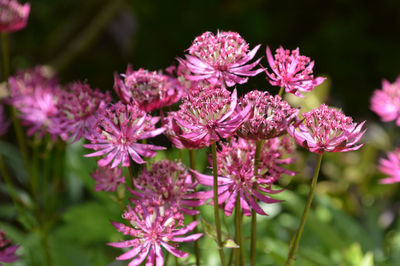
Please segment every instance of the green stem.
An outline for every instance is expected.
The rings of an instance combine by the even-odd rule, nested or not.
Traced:
[[[242,216],[240,200],[240,194],[238,190],[238,192],[235,207],[235,227],[236,243],[239,247],[236,251],[236,263],[234,263],[238,266],[244,266],[244,252],[243,248],[242,229]]]
[[[256,264],[256,252],[257,232],[257,218],[256,213],[253,209],[252,211],[251,222],[251,238],[250,255],[251,259],[250,260],[250,264],[251,266],[255,266]],[[258,140],[256,144],[255,158],[254,163],[254,176],[258,175],[258,169],[260,158],[261,151],[263,144],[264,141],[260,140]]]
[[[293,243],[290,247],[288,258],[285,265],[288,266],[292,263],[295,257],[295,254],[297,251],[301,237],[304,227],[311,205],[315,189],[317,184],[317,180],[319,175],[320,168],[323,156],[323,154],[319,154],[318,156],[318,160],[314,171],[314,175],[312,181],[309,193],[307,199],[306,203],[305,208],[302,215],[300,224],[295,236]]]
[[[278,94],[281,98],[283,96],[284,90],[285,87],[283,87],[285,86],[281,87],[279,92]]]
[[[10,67],[9,52],[7,38],[7,34],[3,33],[1,33],[2,49],[3,65],[3,69],[4,79],[7,81],[10,74]]]
[[[213,164],[213,185],[214,199],[213,197],[214,203],[214,216],[217,233],[217,244],[221,262],[221,266],[225,266],[225,260],[224,253],[222,248],[221,233],[221,226],[219,214],[218,197],[218,171],[216,153],[216,142],[211,145]]]
[[[195,255],[196,259],[196,265],[199,266],[200,266],[200,255],[199,240],[198,240],[194,242]],[[195,170],[195,152],[197,152],[193,149],[189,149],[189,160],[190,168],[194,170]],[[198,227],[196,226],[194,230],[194,234],[198,233]],[[197,219],[197,215],[196,213],[193,217],[193,221],[196,221]],[[192,176],[192,181],[194,184],[195,180],[195,178],[193,174]]]

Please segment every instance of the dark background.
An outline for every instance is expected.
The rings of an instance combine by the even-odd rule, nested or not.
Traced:
[[[148,0],[144,1],[102,0],[69,1],[34,0],[31,4],[31,13],[27,28],[10,36],[13,69],[41,64],[52,64],[58,69],[61,81],[65,83],[75,80],[86,80],[91,84],[104,90],[113,88],[113,72],[124,72],[128,63],[132,63],[135,69],[141,67],[151,70],[164,69],[175,62],[175,58],[183,56],[185,50],[190,46],[193,39],[205,31],[229,30],[239,32],[252,48],[259,43],[263,45],[257,56],[265,56],[265,48],[268,44],[273,51],[280,45],[289,49],[300,48],[300,52],[315,61],[314,73],[330,77],[332,83],[329,104],[342,107],[347,114],[360,119],[378,119],[369,109],[369,99],[374,89],[380,88],[382,79],[387,79],[392,83],[400,73],[400,1],[394,0],[377,1],[373,0],[337,1],[264,1],[259,0],[239,1],[188,1],[182,0],[162,1]],[[275,93],[277,89],[272,89],[261,74],[246,85],[252,89],[267,89]],[[79,46],[77,42],[85,45],[78,53],[70,53],[70,48]],[[102,26],[92,26],[94,20],[102,22]],[[100,19],[102,12],[113,19]],[[115,16],[111,15],[114,9],[118,10]],[[266,66],[266,58],[261,61]]]

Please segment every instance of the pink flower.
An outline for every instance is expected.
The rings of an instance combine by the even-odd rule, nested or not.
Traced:
[[[117,167],[116,168],[112,168],[108,166],[104,167],[102,167],[96,168],[94,172],[90,175],[96,180],[95,191],[104,191],[108,192],[111,191],[115,191],[118,185],[126,183],[125,182],[125,177],[121,176],[122,172],[122,169]]]
[[[125,235],[133,237],[134,239],[119,242],[109,243],[107,245],[118,248],[132,248],[128,251],[115,259],[120,260],[131,260],[128,266],[134,266],[139,265],[147,258],[146,265],[155,265],[159,266],[164,265],[164,258],[161,246],[163,247],[174,256],[182,258],[188,256],[188,254],[177,249],[177,242],[188,242],[195,241],[201,237],[201,233],[184,236],[195,228],[198,222],[193,222],[186,226],[183,226],[181,219],[177,219],[171,215],[168,209],[156,208],[148,209],[147,207],[138,205],[134,211],[130,208],[124,213],[123,218],[129,222],[129,226],[121,223],[111,222],[117,230]]]
[[[198,87],[197,90],[193,90],[189,96],[185,98],[183,104],[180,105],[180,109],[173,118],[181,129],[182,133],[179,138],[190,141],[195,147],[203,147],[208,146],[222,138],[227,138],[231,136],[249,116],[251,106],[248,106],[239,112],[237,110],[237,93],[235,88],[232,94],[224,88],[211,86],[209,87]]]
[[[56,130],[66,139],[74,137],[74,142],[78,140],[92,130],[95,125],[95,114],[107,106],[111,102],[111,98],[108,92],[104,94],[97,89],[93,91],[88,84],[84,84],[77,82],[69,86],[67,91],[63,91],[58,101],[57,106],[59,111],[55,120],[57,124]]]
[[[243,38],[238,33],[230,32],[218,31],[216,36],[210,32],[204,32],[201,36],[197,36],[188,50],[190,55],[186,55],[186,60],[177,59],[183,64],[194,74],[186,77],[191,80],[206,80],[214,85],[226,86],[231,87],[237,84],[242,84],[247,82],[249,76],[254,76],[262,72],[262,68],[251,70],[258,65],[261,58],[252,63],[246,64],[253,59],[260,46],[258,44],[253,50],[249,51],[249,46]]]
[[[104,167],[108,165],[112,162],[111,168],[116,168],[122,161],[122,167],[130,166],[129,155],[135,163],[142,164],[146,162],[140,156],[152,157],[156,155],[156,151],[165,149],[163,147],[147,144],[143,144],[136,142],[139,140],[150,138],[160,134],[166,129],[162,128],[155,129],[155,124],[159,119],[153,118],[140,109],[136,104],[129,105],[125,105],[119,102],[101,112],[98,116],[95,128],[86,138],[92,143],[83,146],[97,151],[84,156],[89,157],[107,155],[98,161],[99,166]]]
[[[239,105],[242,106],[252,105],[253,108],[251,116],[246,120],[238,130],[237,133],[240,137],[247,139],[260,140],[272,138],[285,134],[287,126],[296,120],[297,116],[299,110],[292,107],[278,95],[274,96],[271,95],[267,92],[263,92],[255,90],[248,93],[239,101]]]
[[[400,127],[400,75],[393,84],[389,83],[387,80],[383,80],[382,85],[382,90],[375,90],[373,95],[371,99],[371,110],[378,114],[384,122],[396,120],[396,125]]]
[[[353,123],[351,117],[348,117],[339,111],[322,104],[319,108],[303,114],[305,123],[299,123],[296,125],[290,125],[287,132],[293,137],[298,144],[306,148],[312,152],[321,154],[325,152],[343,152],[357,150],[364,144],[357,145],[357,143],[362,137],[366,130],[361,131],[365,121],[359,124]]]
[[[131,193],[136,197],[132,201],[133,203],[145,201],[149,202],[152,205],[163,206],[172,211],[181,212],[188,215],[198,214],[199,212],[191,208],[202,205],[205,201],[196,199],[191,195],[197,184],[197,182],[192,182],[192,176],[181,162],[173,162],[166,160],[153,163],[150,170],[144,169],[140,175],[134,181],[134,188],[137,190],[131,190]]]
[[[230,144],[221,144],[221,150],[217,152],[218,176],[218,204],[225,210],[225,215],[230,216],[235,206],[238,195],[240,199],[240,203],[243,213],[247,216],[251,215],[251,209],[262,215],[267,215],[256,201],[259,200],[266,203],[274,203],[280,201],[271,198],[268,194],[274,194],[280,192],[272,189],[273,183],[280,178],[282,174],[294,175],[295,173],[284,168],[282,166],[292,163],[294,160],[290,158],[283,158],[284,154],[292,152],[292,146],[288,137],[276,138],[267,140],[261,150],[258,176],[254,172],[254,165],[256,145],[254,141],[246,140],[241,138],[232,140]],[[207,186],[213,186],[213,176],[206,175],[193,171],[200,184]],[[213,197],[213,190],[205,192],[197,192],[199,198],[203,198],[207,199]]]
[[[5,235],[4,231],[0,231],[0,262],[9,263],[15,262],[18,258],[15,254],[16,250],[20,247],[16,245],[11,245],[9,239],[6,239],[6,235]],[[1,263],[0,266],[2,265]]]
[[[395,182],[400,182],[400,148],[396,148],[395,151],[387,153],[387,158],[381,158],[379,162],[379,170],[385,174],[389,175],[390,176],[381,180],[380,179],[380,183],[386,184],[397,183]]]
[[[0,32],[5,33],[17,31],[22,29],[26,27],[27,22],[30,11],[30,4],[28,3],[21,5],[15,0],[0,0]]]
[[[136,101],[141,109],[148,112],[153,110],[162,108],[162,107],[171,105],[179,100],[182,95],[182,92],[177,82],[171,77],[167,76],[155,71],[151,72],[144,69],[140,69],[136,71],[131,70],[133,69],[129,65],[125,75],[121,75],[125,78],[123,82],[117,74],[114,75],[114,88],[121,101],[128,105],[131,101]]]
[[[8,127],[10,123],[10,120],[6,120],[5,117],[4,110],[4,106],[2,105],[0,105],[0,136],[5,134],[7,131]]]
[[[266,71],[267,76],[268,74],[270,84],[274,86],[285,87],[285,91],[293,94],[299,97],[305,97],[299,92],[309,92],[316,86],[320,85],[325,79],[324,77],[320,77],[314,78],[313,71],[314,61],[312,61],[307,57],[299,54],[299,48],[290,52],[290,50],[286,50],[281,47],[276,50],[275,58],[272,56],[270,48],[267,46],[266,52],[268,61],[272,71],[272,73]]]

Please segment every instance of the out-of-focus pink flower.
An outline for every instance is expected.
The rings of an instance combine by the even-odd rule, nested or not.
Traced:
[[[183,236],[191,231],[196,227],[198,222],[195,221],[184,227],[181,219],[176,219],[168,209],[158,208],[153,208],[149,209],[145,206],[138,205],[134,211],[130,208],[124,213],[123,218],[129,222],[129,226],[121,223],[112,222],[115,228],[125,235],[129,235],[135,239],[120,242],[108,243],[108,245],[118,248],[130,248],[129,251],[116,258],[118,260],[131,260],[130,266],[140,265],[147,257],[146,265],[164,265],[164,257],[161,247],[164,247],[168,252],[177,257],[184,258],[189,254],[177,249],[177,242],[188,242],[195,241],[201,237],[201,233]]]
[[[365,132],[362,128],[365,123],[365,121],[359,124],[353,123],[351,117],[346,116],[340,111],[322,104],[320,107],[309,112],[303,114],[304,119],[304,123],[297,123],[297,125],[290,125],[288,128],[288,132],[295,140],[298,144],[315,153],[322,154],[325,152],[343,152],[357,150],[364,144],[357,144]]]
[[[114,168],[112,168],[108,166],[104,167],[100,167],[96,168],[94,172],[90,175],[95,179],[96,183],[94,191],[104,191],[108,192],[111,191],[115,191],[118,185],[126,183],[125,182],[125,177],[121,176],[122,172],[122,169],[118,167]]]
[[[170,77],[159,72],[142,69],[135,71],[129,65],[125,74],[121,76],[125,77],[123,81],[117,74],[114,74],[114,88],[121,101],[127,104],[131,103],[132,101],[136,101],[141,109],[147,112],[167,106],[171,105],[179,100],[182,95],[182,92],[176,81]]]
[[[61,136],[65,139],[74,138],[74,142],[78,140],[89,132],[94,128],[96,119],[95,118],[95,114],[100,110],[101,110],[111,103],[111,98],[108,92],[104,94],[97,89],[93,91],[88,84],[83,84],[78,82],[72,84],[67,88],[68,90],[62,92],[58,101],[57,106],[59,111],[55,119],[55,123],[57,123],[56,129]]]
[[[20,30],[26,27],[27,22],[30,11],[30,5],[31,4],[27,3],[23,5],[19,4],[17,0],[0,0],[0,32],[4,33],[13,32]]]
[[[295,173],[284,168],[282,166],[292,163],[295,160],[291,158],[283,158],[283,155],[292,152],[292,147],[289,137],[267,139],[260,153],[260,159],[258,175],[254,174],[254,165],[256,146],[255,141],[247,140],[241,138],[231,140],[231,143],[221,145],[221,150],[217,152],[218,176],[218,205],[224,209],[226,215],[230,216],[235,206],[236,201],[239,194],[240,203],[243,213],[247,216],[251,215],[251,209],[262,215],[267,215],[256,201],[259,200],[266,203],[274,203],[279,201],[272,198],[267,194],[275,194],[281,191],[271,189],[273,184],[283,174],[294,175]],[[213,186],[213,176],[206,175],[193,171],[200,184],[207,186]],[[213,190],[205,192],[201,191],[195,193],[198,198],[208,199],[213,197]]]
[[[192,215],[200,213],[192,208],[202,205],[205,201],[194,198],[191,194],[194,190],[198,182],[192,182],[192,176],[182,163],[165,160],[152,164],[151,170],[143,169],[142,173],[134,181],[134,188],[137,190],[131,190],[131,192],[135,197],[131,202],[136,203],[146,201],[151,205],[162,206],[174,212],[181,212],[188,215]]]
[[[140,156],[151,157],[156,156],[156,151],[166,149],[163,147],[147,144],[138,143],[139,140],[151,138],[162,133],[166,129],[162,128],[155,129],[155,125],[160,118],[154,118],[148,115],[135,104],[125,105],[119,102],[97,115],[97,121],[93,131],[87,134],[86,138],[92,143],[90,144],[84,144],[84,147],[96,150],[95,152],[84,156],[89,157],[107,155],[98,161],[99,166],[104,167],[108,165],[112,162],[111,168],[116,168],[122,161],[122,166],[126,167],[130,165],[129,155],[135,163],[142,164],[146,162]]]
[[[248,93],[239,100],[239,106],[253,105],[252,114],[242,125],[238,130],[237,133],[240,137],[247,139],[260,140],[272,138],[285,134],[288,125],[295,121],[299,110],[292,107],[278,95],[274,96],[271,95],[267,92],[263,92],[255,90]]]
[[[320,85],[325,79],[324,77],[320,77],[314,78],[313,73],[314,61],[311,61],[310,58],[299,54],[299,48],[291,51],[283,49],[283,47],[276,49],[275,59],[272,55],[270,48],[267,46],[266,52],[269,65],[273,72],[266,71],[270,84],[274,86],[285,87],[285,91],[293,94],[299,97],[305,97],[299,92],[309,92],[316,86]]]
[[[174,118],[181,129],[183,133],[178,137],[184,140],[189,140],[195,147],[204,147],[208,146],[222,138],[227,138],[231,136],[249,116],[251,107],[250,105],[239,111],[237,109],[237,93],[235,88],[232,94],[224,88],[211,86],[209,87],[199,87],[191,92],[184,100]]]
[[[226,86],[231,87],[237,84],[242,84],[247,82],[249,76],[254,76],[262,72],[262,68],[251,70],[258,65],[261,58],[252,63],[249,63],[254,57],[261,45],[258,45],[249,52],[249,46],[243,38],[238,33],[229,31],[218,31],[216,35],[211,32],[206,32],[195,38],[192,45],[187,49],[190,55],[186,55],[186,60],[177,59],[183,64],[194,74],[185,76],[190,80],[206,80],[214,85]]]
[[[4,112],[4,106],[0,104],[0,136],[5,134],[7,131],[8,127],[10,123],[10,120],[6,120]]]
[[[0,231],[0,262],[9,263],[15,262],[18,258],[15,253],[19,246],[15,245],[11,245],[11,243],[9,239],[7,239],[4,231]],[[0,265],[1,266],[2,264],[0,263]]]
[[[57,125],[53,120],[58,113],[57,102],[61,92],[57,78],[54,73],[50,71],[45,67],[38,66],[38,67],[24,71],[19,71],[16,75],[9,78],[10,96],[9,102],[19,111],[19,116],[21,119],[23,124],[29,127],[27,134],[30,135],[37,133],[42,137],[46,132],[50,132],[54,138]]]
[[[371,99],[371,104],[370,106],[371,110],[378,114],[384,122],[396,120],[396,125],[400,127],[400,75],[393,84],[389,83],[387,80],[383,80],[382,85],[382,90],[375,90],[373,95]]]
[[[387,153],[387,158],[381,158],[379,162],[379,170],[385,174],[389,175],[390,176],[381,180],[380,179],[380,183],[386,184],[397,183],[395,182],[400,182],[400,148],[396,148],[395,151]]]

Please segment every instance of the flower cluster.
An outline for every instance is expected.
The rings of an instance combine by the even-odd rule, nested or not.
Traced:
[[[400,148],[396,148],[395,151],[387,153],[387,158],[381,158],[380,161],[379,166],[379,170],[385,174],[389,175],[389,177],[383,179],[379,182],[386,184],[400,182]]]
[[[396,125],[400,127],[400,75],[393,84],[389,83],[386,79],[382,83],[382,90],[375,90],[373,95],[371,98],[371,110],[378,114],[384,122],[396,120]]]
[[[19,247],[20,246],[15,245],[11,245],[11,241],[8,239],[7,239],[4,231],[0,231],[0,262],[10,263],[14,262],[19,259],[18,258],[15,254],[15,253]],[[0,263],[0,265],[1,266],[2,264]]]
[[[27,3],[23,5],[19,4],[17,0],[0,0],[0,32],[4,33],[13,32],[20,30],[26,27],[27,22],[30,11],[30,5],[31,4]]]
[[[261,45],[258,45],[249,52],[249,46],[243,38],[237,32],[230,32],[218,31],[216,35],[210,32],[206,32],[195,38],[192,45],[188,49],[189,55],[186,55],[186,60],[180,59],[180,62],[188,68],[193,74],[185,76],[190,80],[206,80],[214,85],[226,86],[231,87],[237,84],[242,84],[247,82],[249,76],[254,76],[262,72],[262,68],[253,70],[259,63],[261,58],[252,63],[248,64],[254,57]]]
[[[118,185],[126,183],[125,182],[125,177],[121,176],[122,172],[122,169],[118,167],[112,168],[108,166],[104,166],[106,167],[100,167],[96,168],[94,172],[90,175],[95,179],[96,183],[94,191],[115,191]]]
[[[266,71],[270,84],[274,86],[285,87],[285,91],[300,97],[305,97],[299,92],[309,92],[316,86],[320,85],[326,78],[320,77],[314,78],[313,71],[314,62],[307,57],[299,54],[299,49],[291,50],[293,51],[283,49],[283,47],[277,48],[275,56],[274,58],[268,45],[266,51],[268,62],[272,71],[272,72]]]
[[[346,116],[341,112],[334,108],[330,108],[323,104],[320,107],[309,112],[303,114],[304,119],[304,123],[299,123],[296,125],[290,125],[287,132],[292,136],[299,145],[308,149],[312,152],[321,154],[325,152],[343,152],[357,150],[364,144],[357,144],[365,132],[362,128],[365,123],[365,121],[359,124],[353,123],[351,117]]]

